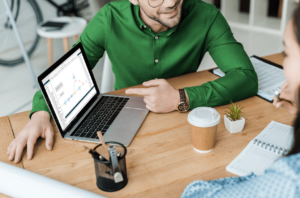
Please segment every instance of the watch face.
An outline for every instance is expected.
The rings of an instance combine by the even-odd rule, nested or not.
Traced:
[[[187,112],[189,109],[189,103],[185,102],[180,102],[178,106],[178,111],[181,112]]]

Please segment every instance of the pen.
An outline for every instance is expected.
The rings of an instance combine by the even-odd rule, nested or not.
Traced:
[[[280,98],[280,92],[279,91],[275,91],[275,95],[279,101],[280,103],[280,101],[284,101],[288,102],[292,104],[292,102],[287,100],[283,99]]]
[[[279,91],[275,91],[275,95],[279,101],[281,100],[279,96],[280,94],[280,92]]]
[[[97,152],[93,150],[88,148],[89,147],[84,146],[85,150],[89,151],[87,152],[89,153],[94,157],[92,158],[98,159],[102,161],[106,161],[104,157],[102,156]]]

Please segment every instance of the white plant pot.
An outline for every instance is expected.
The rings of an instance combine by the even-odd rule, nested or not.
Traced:
[[[242,131],[244,127],[245,123],[245,118],[244,120],[243,116],[241,120],[233,121],[229,120],[225,114],[224,117],[224,121],[226,129],[231,133],[237,133]]]

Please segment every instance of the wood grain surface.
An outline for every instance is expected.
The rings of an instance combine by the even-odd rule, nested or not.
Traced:
[[[9,196],[5,195],[0,193],[0,198],[11,198]]]
[[[53,151],[48,151],[45,147],[45,142],[43,138],[36,142],[33,160],[27,160],[25,151],[22,160],[25,169],[108,197],[180,197],[185,187],[191,182],[197,180],[210,180],[234,175],[226,171],[225,168],[246,146],[252,139],[256,136],[273,120],[285,124],[292,125],[294,117],[283,109],[275,109],[272,104],[256,96],[237,102],[236,103],[244,107],[244,116],[246,120],[246,124],[244,129],[241,133],[231,134],[225,129],[223,118],[227,105],[216,107],[215,108],[221,115],[221,121],[218,127],[216,146],[212,152],[205,154],[201,154],[194,151],[192,147],[192,143],[190,126],[187,120],[188,113],[182,113],[174,112],[162,114],[149,113],[145,121],[128,148],[128,152],[126,157],[128,177],[129,181],[125,188],[117,192],[110,193],[101,191],[97,188],[93,161],[91,156],[85,152],[84,145],[91,148],[97,144],[72,141],[63,139],[58,132],[54,122],[52,122],[55,129],[55,140]],[[178,89],[183,87],[196,86],[217,79],[218,77],[206,71],[183,75],[183,76],[171,78],[167,81]],[[29,111],[9,116],[13,130],[16,136],[28,121],[28,117]],[[263,57],[279,64],[282,64],[283,56],[279,54]],[[125,89],[121,89],[110,93],[116,94],[125,95]],[[137,87],[143,87],[139,85]]]
[[[10,142],[14,140],[14,137],[11,126],[8,116],[3,116],[5,117],[0,117],[0,132],[1,136],[0,141],[0,161],[23,168],[23,164],[22,163],[16,164],[8,160],[7,151],[7,147],[9,146]],[[0,193],[0,198],[6,198],[9,196],[4,195]]]

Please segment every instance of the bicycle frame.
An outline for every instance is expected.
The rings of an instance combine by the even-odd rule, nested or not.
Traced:
[[[77,9],[76,10],[75,0],[69,0],[65,3],[61,5],[59,5],[52,0],[45,0],[47,1],[55,7],[57,8],[57,13],[58,17],[60,12],[61,12],[63,16],[67,16],[71,14],[74,14],[76,16],[80,16]],[[89,6],[89,4],[86,4],[85,7],[81,8],[81,9],[85,8]]]
[[[6,14],[8,15],[8,19],[10,22],[10,24],[14,32],[18,43],[22,53],[24,59],[26,63],[28,69],[32,77],[35,87],[35,88],[39,90],[39,86],[36,80],[36,77],[31,63],[29,57],[27,53],[21,37],[20,33],[18,29],[15,21],[11,11],[12,5],[10,9],[7,0],[3,0],[4,5],[6,10]],[[18,6],[19,8],[19,3]]]
[[[31,15],[32,13],[33,20],[29,21],[29,22],[35,23],[36,20],[36,25],[42,22],[43,18],[42,13],[39,7],[38,3],[41,0],[35,1],[37,0],[5,0],[13,16],[14,22],[18,22],[22,16],[25,7],[22,7],[23,4],[28,6],[27,8],[31,10]],[[55,0],[44,0],[53,6],[55,9],[56,7],[57,16],[73,16],[82,17],[83,10],[89,6],[88,0],[66,0],[62,3],[57,4]],[[24,57],[19,53],[15,53],[15,55],[9,58],[0,56],[0,64],[4,66],[9,66],[9,67],[17,65],[24,62]],[[10,31],[14,29],[12,24],[12,20],[4,13],[0,13],[0,18],[6,17],[1,21],[0,30],[4,29],[4,31]],[[37,34],[31,34],[32,39],[29,45],[27,45],[27,51],[29,58],[37,46],[38,42],[40,38]],[[30,33],[35,32],[33,28]],[[25,32],[21,32],[21,34],[26,34],[26,30]],[[3,39],[5,40],[5,38],[0,38],[0,40]]]
[[[17,0],[17,4],[16,7],[17,5],[16,9],[17,7],[16,14],[14,19],[16,22],[19,14],[20,4],[20,0]],[[5,23],[5,27],[8,28],[12,29],[12,25],[10,23],[9,17],[7,17],[7,22]],[[14,2],[16,1],[12,0],[11,3],[11,10],[13,10],[14,6]]]

